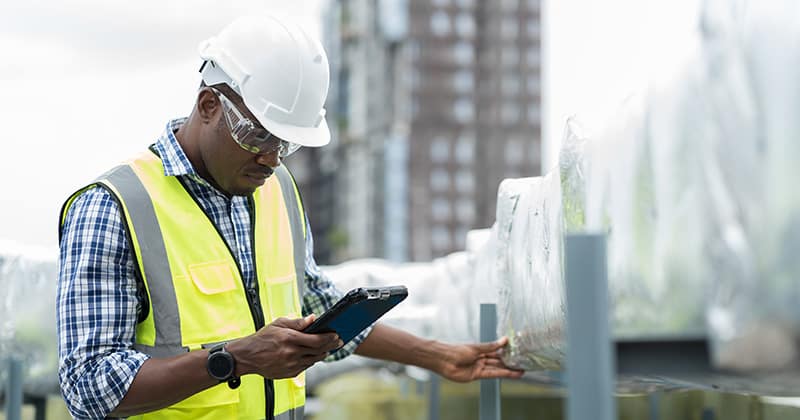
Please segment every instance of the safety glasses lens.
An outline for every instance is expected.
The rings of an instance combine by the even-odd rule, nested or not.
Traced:
[[[278,151],[280,157],[285,157],[290,155],[300,148],[299,144],[286,142],[273,135],[265,129],[257,126],[249,119],[244,117],[230,100],[218,91],[215,90],[223,105],[224,115],[232,136],[235,141],[244,149],[252,153],[263,154],[271,153]]]

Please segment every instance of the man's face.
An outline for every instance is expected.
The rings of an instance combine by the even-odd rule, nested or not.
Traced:
[[[281,163],[277,151],[261,154],[256,154],[245,150],[237,144],[231,135],[230,130],[223,114],[223,107],[218,97],[218,108],[216,125],[208,139],[203,157],[207,172],[213,179],[218,188],[231,195],[250,195],[272,175],[273,169],[278,167]],[[224,90],[219,89],[237,108],[244,116],[252,121],[257,121],[237,95],[228,88]]]

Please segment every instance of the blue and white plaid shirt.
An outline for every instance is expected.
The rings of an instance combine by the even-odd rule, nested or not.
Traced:
[[[128,390],[139,369],[149,356],[133,350],[137,318],[142,305],[137,296],[133,256],[128,246],[118,205],[106,190],[95,186],[82,194],[73,203],[65,219],[60,247],[60,259],[57,304],[57,320],[59,344],[59,378],[63,396],[72,415],[78,419],[104,418],[117,406]],[[227,197],[198,175],[173,134],[187,119],[171,120],[155,146],[164,163],[165,176],[177,176],[184,180],[190,191],[213,221],[232,250],[236,250],[236,257],[249,288],[254,281],[254,269],[249,230],[251,217],[246,197]],[[313,242],[310,228],[306,219],[307,229],[305,278],[306,286],[303,298],[303,314],[321,314],[343,295],[318,268],[313,257]],[[327,359],[338,360],[352,353],[368,334],[368,329]]]

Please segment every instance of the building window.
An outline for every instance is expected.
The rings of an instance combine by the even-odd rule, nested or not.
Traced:
[[[451,245],[451,237],[449,229],[440,225],[436,225],[438,226],[434,226],[431,232],[431,239],[432,247],[437,250],[442,250],[449,249]]]
[[[455,176],[455,182],[456,188],[459,193],[466,194],[473,194],[475,187],[475,181],[473,173],[466,171],[458,171]]]
[[[518,122],[520,118],[520,108],[517,103],[511,102],[507,102],[502,106],[501,115],[502,121],[507,124],[513,124]]]
[[[474,5],[474,0],[456,0],[456,4],[460,7],[465,9],[472,8]]]
[[[448,139],[441,137],[436,137],[430,144],[430,153],[431,161],[435,163],[445,163],[449,160],[450,156],[449,145]]]
[[[452,82],[455,90],[460,93],[471,93],[474,89],[474,77],[472,71],[466,70],[458,70],[453,76]]]
[[[466,98],[462,98],[455,101],[453,107],[453,113],[455,120],[461,123],[466,123],[470,121],[474,118],[474,102]]]
[[[541,30],[541,25],[539,19],[528,19],[526,24],[526,28],[527,34],[529,38],[536,39],[540,38]]]
[[[466,38],[470,38],[474,37],[476,31],[474,15],[466,12],[460,12],[455,21],[455,29],[459,36]]]
[[[449,173],[445,170],[441,169],[437,169],[432,172],[430,178],[430,185],[432,190],[440,192],[447,191],[450,186],[450,177]]]
[[[442,7],[446,7],[450,2],[449,0],[433,0],[433,4],[436,6]]]
[[[541,82],[538,74],[527,78],[527,89],[529,94],[534,95],[539,95],[541,91]]]
[[[474,47],[471,43],[462,41],[455,44],[452,51],[453,53],[453,57],[458,64],[465,65],[470,65],[474,63]]]
[[[541,120],[541,109],[539,103],[530,103],[528,107],[528,121],[534,123],[539,123]]]
[[[470,164],[474,161],[475,147],[475,138],[474,134],[465,133],[460,136],[457,142],[455,152],[455,156],[458,163],[464,165]]]
[[[348,118],[350,110],[349,109],[349,102],[351,93],[350,78],[350,74],[348,69],[342,69],[339,73],[339,87],[337,97],[337,106],[339,115],[345,118]]]
[[[501,22],[501,35],[503,39],[509,40],[516,39],[518,35],[519,30],[518,26],[518,22],[515,17],[504,17]]]
[[[441,36],[445,36],[449,34],[450,30],[450,20],[449,15],[445,12],[440,10],[435,12],[431,15],[430,22],[431,31],[434,35]]]
[[[519,0],[502,0],[501,6],[502,4],[503,11],[508,12],[516,12],[519,6]]]
[[[461,223],[466,224],[470,224],[474,222],[475,218],[475,205],[472,200],[462,198],[457,201],[456,206],[456,219]]]
[[[421,87],[421,78],[419,70],[416,68],[412,68],[410,72],[405,72],[404,75],[408,80],[407,82],[411,87],[412,89],[417,90]]]
[[[520,165],[523,161],[525,156],[523,142],[518,138],[512,138],[507,141],[505,147],[505,157],[506,163],[510,166],[516,166]]]
[[[529,47],[526,53],[526,58],[528,66],[533,67],[540,67],[541,59],[541,54],[540,50],[538,46]]]
[[[501,91],[504,97],[515,97],[519,94],[521,87],[521,83],[520,79],[515,72],[511,72],[505,74],[501,81]]]
[[[466,245],[466,238],[469,231],[470,230],[469,225],[459,225],[454,233],[455,237],[455,247],[459,249],[465,249]]]
[[[503,48],[501,54],[501,62],[504,67],[516,67],[519,63],[519,53],[518,49],[510,45]]]
[[[431,206],[431,213],[434,220],[439,221],[449,221],[451,214],[451,209],[450,202],[443,198],[437,198],[432,201]]]

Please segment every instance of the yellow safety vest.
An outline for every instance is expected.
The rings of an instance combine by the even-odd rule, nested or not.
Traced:
[[[135,348],[154,357],[166,357],[197,350],[249,335],[280,316],[299,317],[301,313],[305,260],[305,225],[302,205],[294,181],[283,165],[254,193],[250,202],[254,208],[251,224],[257,288],[246,290],[237,261],[211,221],[175,176],[165,176],[161,159],[150,150],[104,174],[92,184],[73,194],[64,205],[61,214],[61,227],[70,204],[85,190],[96,185],[106,189],[116,198],[121,209],[136,262],[137,276],[144,286],[147,316],[137,324]],[[241,377],[241,386],[233,391],[226,383],[214,386],[167,408],[135,417],[143,419],[255,419],[274,418],[278,420],[302,419],[305,400],[305,380],[302,372],[297,378],[268,381],[257,374]]]

